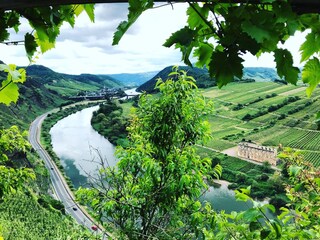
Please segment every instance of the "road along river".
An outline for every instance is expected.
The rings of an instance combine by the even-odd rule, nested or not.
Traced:
[[[34,120],[30,126],[29,131],[29,141],[35,150],[43,160],[50,174],[50,178],[56,195],[59,200],[63,203],[68,214],[75,218],[78,223],[86,227],[91,230],[92,225],[97,225],[99,233],[104,232],[104,237],[107,236],[112,236],[111,234],[106,232],[98,225],[95,222],[83,208],[77,204],[74,197],[72,192],[69,188],[64,178],[57,167],[48,154],[43,148],[40,143],[40,137],[41,125],[47,114],[43,114]]]

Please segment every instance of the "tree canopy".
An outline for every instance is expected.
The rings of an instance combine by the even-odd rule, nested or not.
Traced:
[[[301,61],[304,65],[301,73],[303,82],[308,84],[307,93],[309,97],[320,81],[319,75],[320,65],[319,59],[320,43],[319,26],[320,28],[319,12],[313,13],[313,11],[297,7],[298,1],[266,0],[257,1],[210,1],[199,3],[192,1],[186,1],[189,6],[187,11],[188,19],[185,27],[172,34],[164,43],[164,47],[174,47],[180,49],[184,63],[191,66],[190,56],[197,57],[196,67],[208,67],[211,76],[216,78],[220,87],[232,81],[235,77],[242,78],[243,70],[243,60],[242,55],[248,52],[258,57],[263,53],[273,53],[276,64],[278,75],[286,81],[293,84],[297,83],[300,71],[298,67],[293,66],[292,54],[281,46],[289,37],[294,35],[296,31],[309,31],[306,40],[300,47]],[[121,22],[114,35],[113,44],[118,44],[122,36],[143,12],[154,6],[154,1],[145,1],[131,0],[129,4],[129,12],[127,21]],[[307,5],[316,6],[315,1],[308,1]]]

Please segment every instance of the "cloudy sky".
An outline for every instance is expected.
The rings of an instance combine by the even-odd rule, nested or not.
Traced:
[[[172,48],[169,49],[162,46],[166,39],[175,31],[185,26],[187,17],[185,13],[186,9],[186,4],[175,4],[172,9],[170,5],[149,10],[142,15],[120,42],[118,46],[112,46],[112,40],[113,34],[116,28],[121,21],[126,19],[128,5],[123,3],[117,4],[108,4],[96,5],[95,18],[95,23],[91,23],[87,15],[83,14],[76,20],[76,25],[74,29],[67,25],[63,26],[59,37],[58,37],[55,49],[51,50],[40,56],[36,63],[44,65],[58,72],[74,74],[86,73],[99,74],[124,73],[144,72],[160,70],[169,65],[182,65],[180,52]],[[25,66],[29,64],[28,60],[25,54],[24,46],[8,46],[0,44],[1,60],[7,63],[14,63],[21,66]],[[255,56],[245,55],[245,66],[252,66],[275,67],[272,55],[265,54],[257,60]],[[303,41],[303,36],[300,34],[288,40],[287,48],[293,52],[295,63],[299,67],[299,57],[298,48]],[[10,40],[22,40],[25,32],[30,29],[26,23],[21,26],[18,36],[13,33]]]

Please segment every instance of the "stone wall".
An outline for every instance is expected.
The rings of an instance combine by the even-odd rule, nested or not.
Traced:
[[[244,158],[256,161],[261,163],[267,161],[272,165],[275,166],[277,165],[277,151],[275,148],[271,147],[260,146],[256,144],[247,142],[240,142],[238,145],[238,156]]]

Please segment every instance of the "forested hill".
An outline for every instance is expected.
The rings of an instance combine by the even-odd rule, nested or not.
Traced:
[[[82,91],[95,91],[104,87],[109,87],[109,88],[122,86],[119,82],[108,76],[100,76],[89,74],[73,75],[58,73],[46,67],[39,65],[32,65],[26,68],[27,74],[27,80],[24,84],[20,86],[20,95],[17,104],[11,104],[9,107],[3,104],[0,104],[0,109],[1,113],[0,118],[0,127],[8,127],[12,125],[18,125],[24,127],[26,130],[30,123],[34,118],[42,113],[59,106],[68,102],[68,97],[75,95]],[[1,73],[0,78],[6,78],[6,74]]]
[[[244,69],[243,80],[250,81],[273,81],[280,78],[279,77],[276,72],[274,68],[256,67],[248,67]],[[188,72],[188,74],[196,79],[196,83],[198,87],[203,88],[211,87],[216,85],[215,79],[210,78],[209,74],[207,69],[201,69],[196,67],[180,66],[178,68]],[[171,71],[173,66],[170,66],[165,68],[152,78],[148,81],[137,88],[137,91],[145,91],[149,93],[154,92],[154,88],[158,78],[165,80]]]

